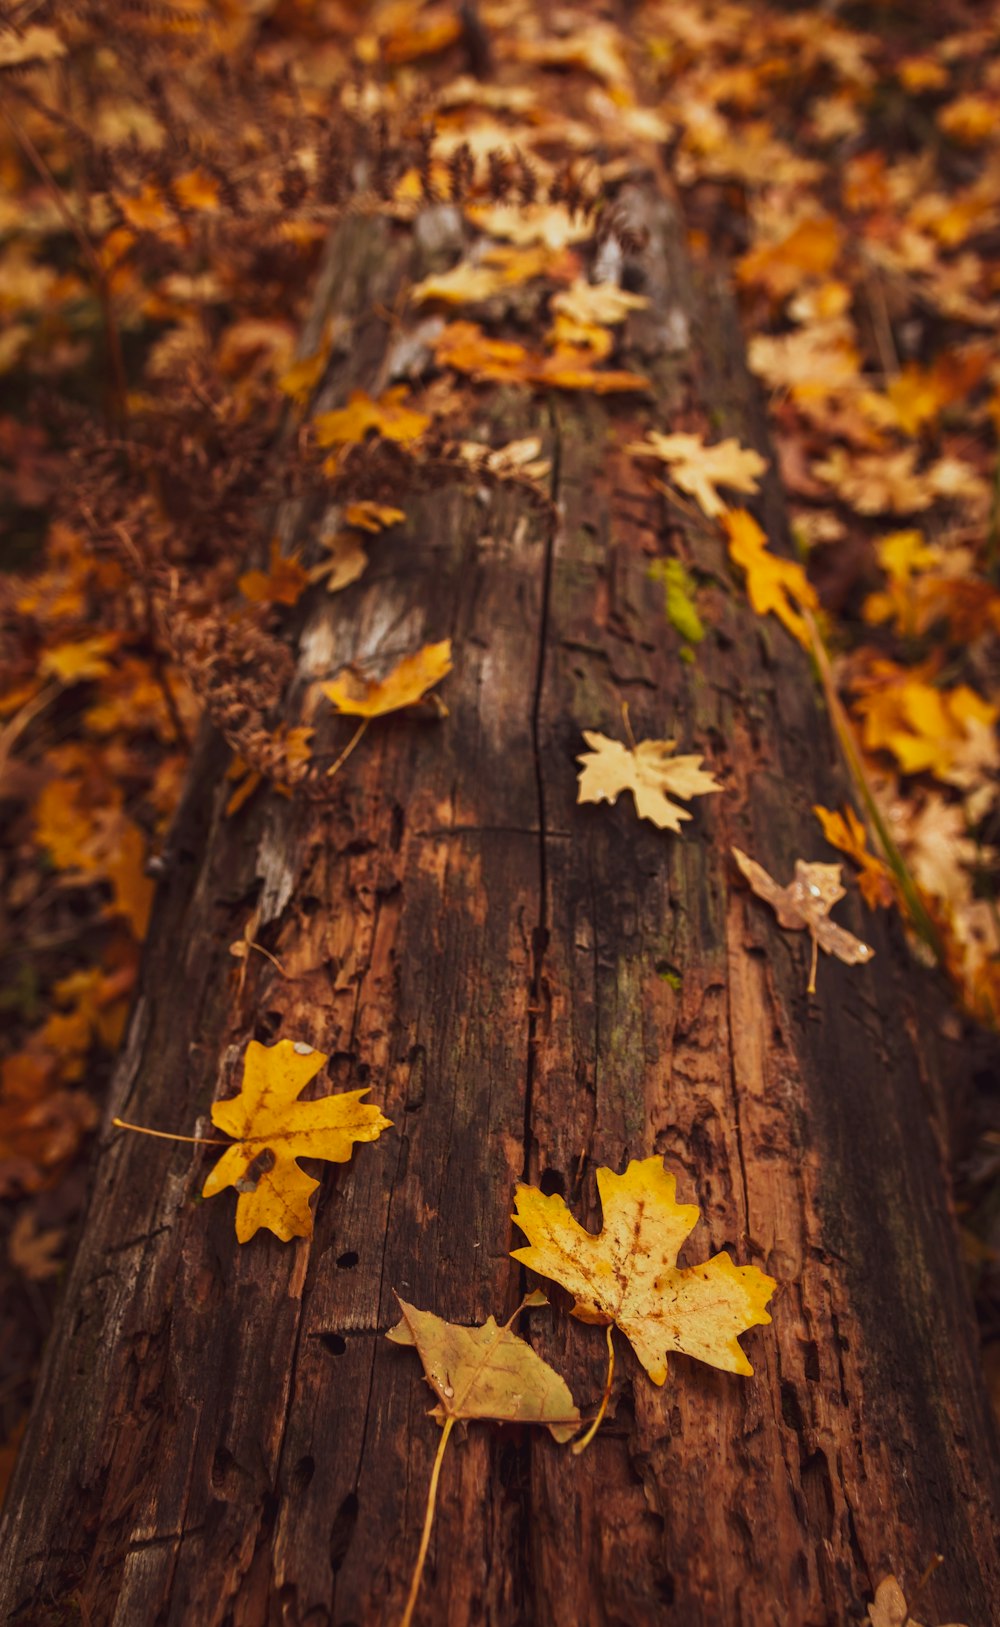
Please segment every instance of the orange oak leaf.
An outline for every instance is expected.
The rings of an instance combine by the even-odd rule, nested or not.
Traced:
[[[883,861],[868,851],[866,830],[862,822],[848,805],[841,811],[830,810],[815,804],[813,810],[821,825],[827,841],[834,847],[848,855],[860,867],[859,886],[865,900],[872,909],[890,907],[894,901],[895,895],[891,873]]]
[[[768,552],[766,536],[751,515],[745,510],[737,510],[722,515],[722,524],[728,536],[730,557],[746,572],[747,592],[754,610],[759,616],[773,611],[792,635],[807,649],[810,644],[808,627],[800,611],[817,609],[818,599],[801,565]]]

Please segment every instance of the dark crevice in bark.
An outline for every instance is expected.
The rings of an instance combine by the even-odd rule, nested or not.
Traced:
[[[543,559],[537,654],[531,710],[531,735],[538,816],[538,908],[531,941],[531,962],[524,1112],[524,1154],[522,1178],[527,1181],[531,1176],[534,1093],[539,1024],[544,996],[544,963],[549,933],[549,896],[545,776],[541,731],[542,702],[545,678],[555,544],[559,519],[558,501],[560,474],[560,428],[556,411],[550,409],[551,463],[549,494],[552,508],[546,520],[545,549]]]

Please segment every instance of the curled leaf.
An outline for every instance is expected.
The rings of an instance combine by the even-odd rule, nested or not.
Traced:
[[[522,1339],[512,1331],[510,1322],[499,1326],[491,1315],[481,1327],[466,1327],[451,1323],[428,1311],[420,1311],[397,1295],[403,1320],[386,1335],[396,1343],[415,1346],[423,1365],[426,1378],[439,1400],[430,1413],[441,1423],[446,1419],[483,1419],[503,1423],[545,1424],[557,1440],[565,1441],[579,1429],[580,1417],[566,1382]],[[531,1295],[525,1303],[544,1303],[544,1296]]]
[[[438,643],[425,646],[414,654],[403,659],[381,680],[366,678],[350,667],[344,669],[337,679],[321,686],[322,691],[340,713],[365,718],[377,717],[417,703],[452,670],[451,641],[447,639]]]
[[[796,860],[794,880],[786,886],[779,885],[761,865],[734,846],[732,852],[742,873],[755,894],[771,905],[781,926],[787,930],[808,930],[814,945],[808,993],[815,993],[816,953],[818,947],[847,964],[865,964],[874,956],[874,950],[851,933],[828,919],[830,908],[846,894],[841,882],[842,865]]]

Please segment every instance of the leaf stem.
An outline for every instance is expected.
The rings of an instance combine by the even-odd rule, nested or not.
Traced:
[[[333,764],[327,771],[327,778],[334,776],[344,764],[362,738],[368,727],[371,720],[370,717],[364,717],[348,744]]]
[[[812,995],[816,994],[816,980],[818,956],[818,938],[813,934],[811,934],[812,946],[812,951],[809,981],[807,987],[807,994]]]
[[[608,1368],[605,1386],[598,1412],[587,1431],[578,1441],[574,1442],[571,1448],[573,1455],[578,1455],[584,1451],[595,1435],[606,1413],[610,1398],[615,1364],[613,1337],[613,1323],[609,1323],[607,1327]]]
[[[113,1126],[149,1136],[186,1143],[229,1146],[231,1142],[218,1138],[189,1136],[155,1130],[125,1121],[116,1116],[111,1121]]]
[[[429,1488],[422,1536],[405,1609],[399,1627],[410,1627],[422,1578],[434,1516],[438,1484],[443,1457],[455,1419],[453,1415],[445,1420],[433,1466]]]

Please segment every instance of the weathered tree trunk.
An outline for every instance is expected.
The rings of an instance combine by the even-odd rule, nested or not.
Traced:
[[[987,1627],[1000,1609],[995,1457],[949,1205],[942,1105],[920,1021],[923,990],[894,926],[862,919],[854,894],[837,913],[877,947],[867,969],[824,962],[810,1000],[805,935],[786,934],[737,881],[728,852],[734,840],[785,880],[795,857],[823,854],[810,804],[842,800],[846,788],[806,658],[776,623],[754,618],[711,530],[667,509],[619,447],[641,424],[585,396],[543,401],[485,390],[470,407],[469,433],[546,435],[560,520],[553,534],[517,494],[445,490],[405,501],[410,522],[348,595],[311,604],[300,646],[302,684],[354,658],[384,662],[448,634],[456,641],[446,721],[389,718],[371,727],[329,805],[265,794],[226,820],[225,749],[203,741],[175,833],[110,1111],[166,1130],[193,1131],[215,1097],[234,1092],[245,1042],[290,1037],[329,1051],[335,1088],[367,1084],[396,1127],[342,1168],[323,1166],[314,1239],[285,1246],[263,1231],[244,1248],[234,1238],[232,1196],[197,1199],[213,1152],[111,1132],[102,1145],[89,1215],[46,1361],[0,1545],[3,1620],[139,1627],[344,1627],[397,1620],[416,1550],[437,1433],[416,1358],[383,1338],[397,1316],[391,1290],[456,1322],[509,1313],[521,1290],[510,1217],[514,1181],[523,1176],[559,1192],[596,1229],[595,1166],[659,1152],[704,1214],[690,1258],[724,1247],[779,1279],[773,1325],[746,1338],[756,1376],[743,1380],[678,1357],[659,1391],[623,1347],[612,1415],[581,1459],[539,1434],[473,1426],[446,1458],[420,1622],[814,1627],[860,1619],[875,1584],[891,1569],[912,1585],[937,1550],[947,1558],[920,1598],[920,1617]],[[694,405],[718,428],[760,446],[763,435],[726,302],[693,290],[669,207],[657,204],[647,264],[653,311],[636,326],[639,364],[657,380],[661,425]],[[699,803],[682,839],[637,821],[632,806],[576,808],[576,758],[584,726],[616,733],[626,700],[637,737],[671,735],[709,756],[727,792]],[[336,301],[360,326],[348,383],[378,387],[383,326],[363,313],[393,298],[413,249],[397,227],[353,223],[337,245]],[[603,1388],[604,1340],[578,1322],[535,1311],[530,1335],[589,1411]],[[649,562],[678,549],[701,578],[708,637],[684,663]],[[243,981],[229,950],[254,905],[285,975],[254,953]],[[772,483],[762,516],[780,545],[783,511]]]

